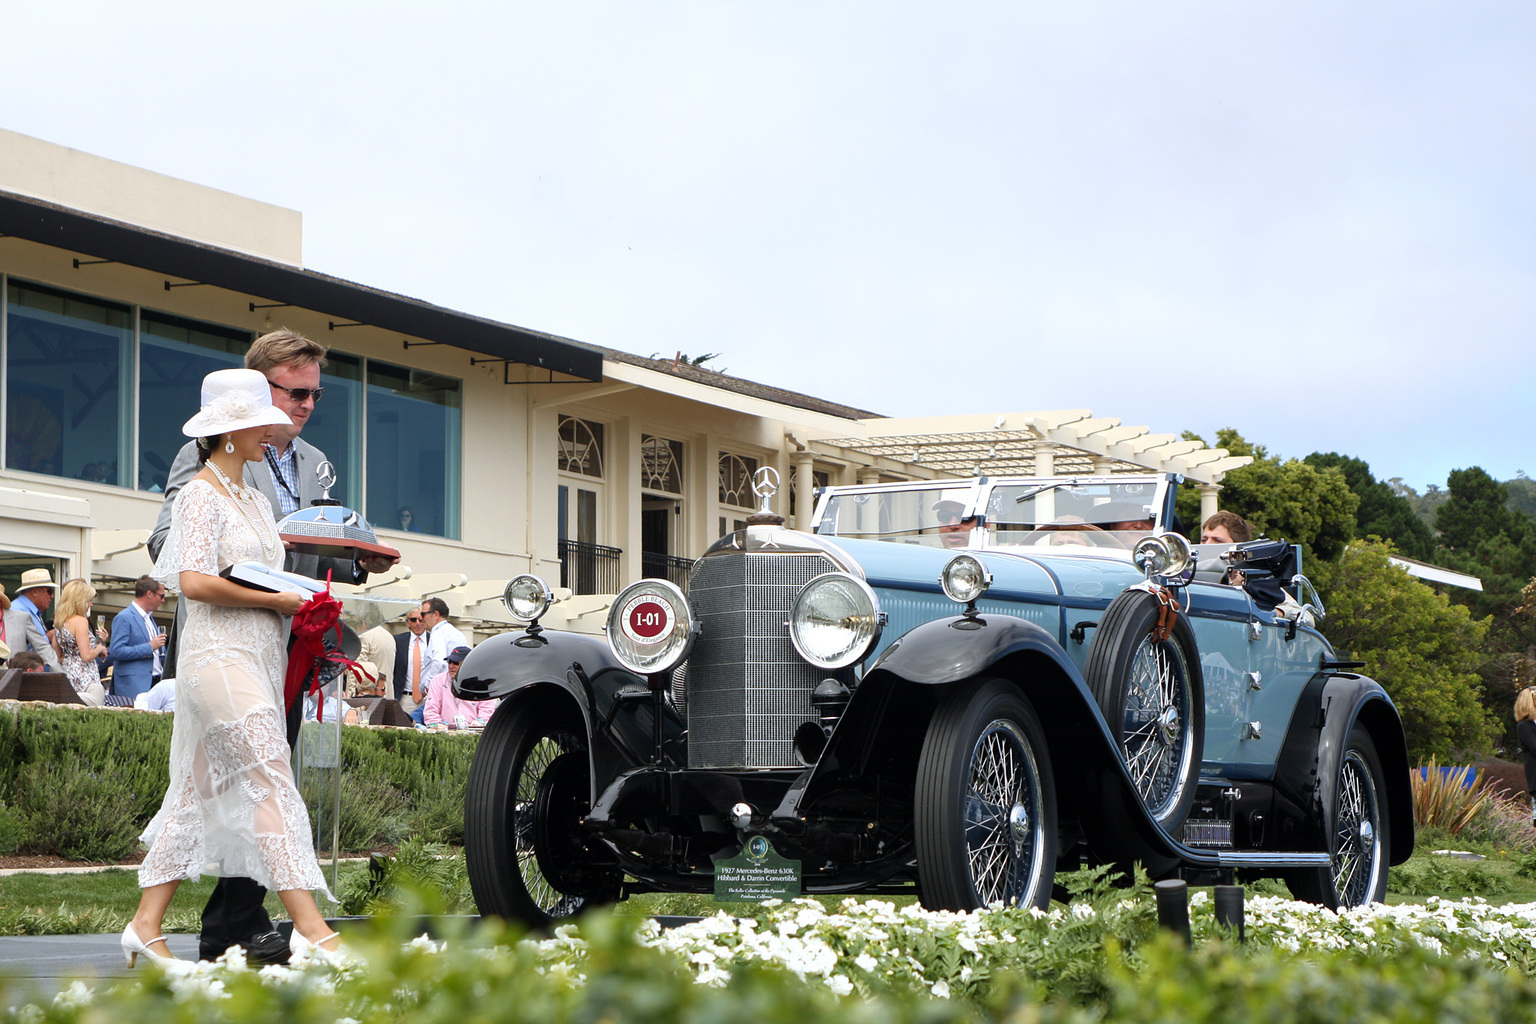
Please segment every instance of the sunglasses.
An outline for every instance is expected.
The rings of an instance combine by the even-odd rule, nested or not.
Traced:
[[[326,389],[324,387],[308,388],[299,387],[295,388],[286,387],[269,380],[271,387],[277,390],[287,393],[294,402],[302,402],[311,398],[318,402],[322,397]]]
[[[405,620],[409,623],[416,623],[424,620],[419,616],[408,616]]]

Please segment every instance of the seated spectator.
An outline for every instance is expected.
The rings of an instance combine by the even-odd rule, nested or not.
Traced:
[[[24,672],[42,672],[46,670],[46,664],[41,656],[34,651],[22,650],[12,654],[5,664],[8,669],[18,669]]]
[[[160,712],[174,712],[176,698],[174,677],[162,679],[148,690],[134,698],[134,708]]]
[[[358,724],[359,718],[357,710],[346,703],[340,695],[334,692],[335,686],[334,682],[322,688],[320,692],[307,695],[304,700],[303,722],[308,723],[320,722],[335,723],[339,717],[344,724]],[[322,711],[321,694],[325,694]]]
[[[366,660],[359,660],[352,666],[348,666],[345,675],[345,692],[348,697],[385,696],[383,679],[374,663]]]
[[[1201,544],[1227,544],[1245,542],[1252,539],[1251,527],[1240,515],[1222,509],[1209,517],[1202,526],[1201,537]]]
[[[458,646],[448,654],[446,670],[438,674],[430,683],[424,711],[424,724],[431,729],[448,729],[457,725],[457,720],[462,717],[464,726],[482,728],[500,703],[500,699],[485,701],[463,701],[453,694],[451,684],[456,677],[462,660],[471,650],[466,646]]]
[[[931,510],[935,512],[939,524],[938,531],[942,545],[947,548],[969,547],[971,531],[979,524],[979,517],[961,518],[965,509],[964,503],[949,498],[934,503]]]

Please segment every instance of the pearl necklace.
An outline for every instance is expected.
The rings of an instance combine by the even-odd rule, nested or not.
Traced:
[[[281,545],[277,541],[275,529],[267,522],[265,530],[250,510],[255,504],[255,493],[254,489],[234,484],[213,460],[209,459],[206,464],[212,470],[213,474],[234,500],[233,503],[259,540],[266,563],[271,564],[276,558]]]

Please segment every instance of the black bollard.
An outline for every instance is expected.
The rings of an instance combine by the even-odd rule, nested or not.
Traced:
[[[1244,913],[1244,902],[1245,896],[1243,887],[1235,885],[1219,885],[1214,887],[1214,911],[1217,924],[1234,931],[1239,942],[1245,942]]]
[[[1191,941],[1191,932],[1187,898],[1187,883],[1179,879],[1166,879],[1155,883],[1154,888],[1160,925],[1182,937],[1187,946]]]

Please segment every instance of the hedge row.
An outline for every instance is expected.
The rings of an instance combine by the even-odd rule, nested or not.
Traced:
[[[113,709],[74,709],[0,703],[0,853],[38,853],[92,861],[116,861],[135,848],[139,834],[157,810],[167,787],[172,716]],[[412,836],[435,842],[462,844],[465,782],[475,746],[475,736],[394,729],[343,727],[341,752],[344,780],[340,821],[344,852],[364,851]]]

